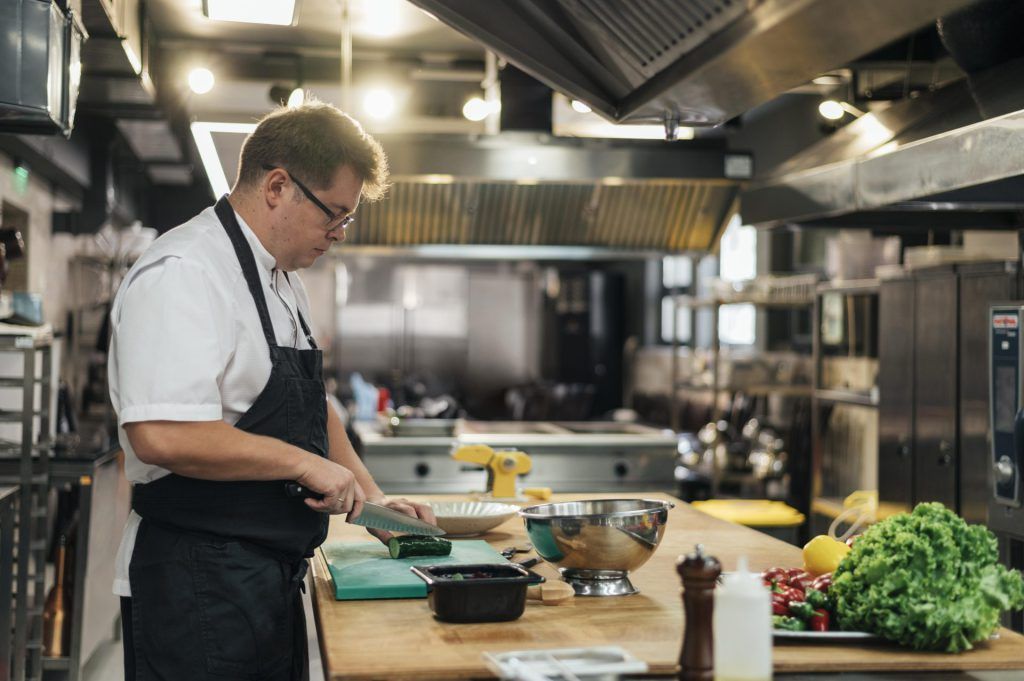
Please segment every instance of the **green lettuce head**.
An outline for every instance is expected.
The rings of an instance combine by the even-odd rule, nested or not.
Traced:
[[[841,629],[867,631],[914,649],[953,652],[961,652],[986,639],[998,628],[1001,612],[1024,608],[1024,579],[1019,572],[999,565],[996,537],[982,525],[969,525],[939,503],[918,504],[912,513],[893,516],[874,525],[855,542],[851,551],[836,570],[830,593],[835,600],[838,623]]]

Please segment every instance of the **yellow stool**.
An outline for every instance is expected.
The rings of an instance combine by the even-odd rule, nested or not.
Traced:
[[[693,507],[716,518],[753,528],[792,544],[796,544],[798,540],[798,530],[805,520],[805,515],[781,501],[754,499],[711,499],[713,500],[691,502]]]

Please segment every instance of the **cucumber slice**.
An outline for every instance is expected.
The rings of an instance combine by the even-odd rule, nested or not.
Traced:
[[[388,542],[388,548],[391,558],[396,559],[420,556],[448,556],[451,552],[451,542],[441,538],[429,536],[407,535],[399,537],[392,537]]]

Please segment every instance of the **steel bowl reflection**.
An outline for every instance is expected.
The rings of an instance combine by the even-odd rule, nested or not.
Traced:
[[[628,574],[644,565],[657,548],[664,534],[669,511],[674,505],[669,502],[645,499],[600,499],[538,505],[522,509],[518,514],[523,517],[530,540],[540,556],[560,569],[563,579],[572,585],[578,595],[589,596],[627,595],[639,592],[628,579]]]

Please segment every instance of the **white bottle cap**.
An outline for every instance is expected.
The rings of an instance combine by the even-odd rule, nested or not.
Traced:
[[[759,574],[750,572],[748,565],[749,565],[747,556],[743,555],[738,558],[736,571],[723,575],[723,589],[736,593],[741,592],[757,592],[765,590]]]

